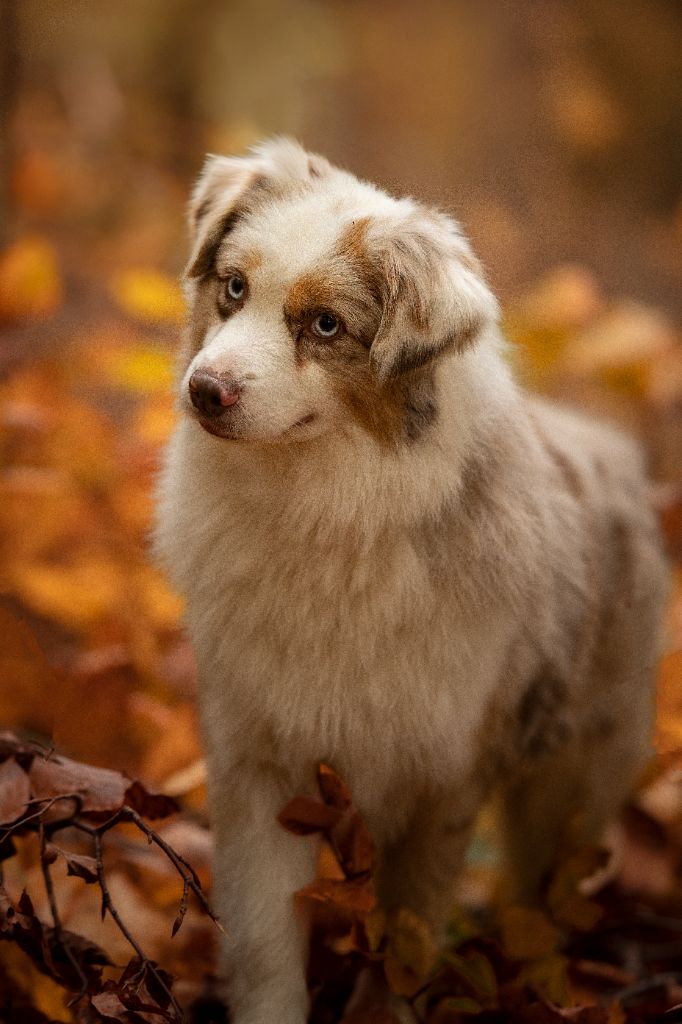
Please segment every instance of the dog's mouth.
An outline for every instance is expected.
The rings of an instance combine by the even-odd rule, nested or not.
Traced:
[[[210,419],[199,416],[195,416],[196,420],[205,431],[215,437],[227,440],[248,440],[248,436],[231,430],[228,424],[220,419]],[[284,430],[280,436],[288,435],[306,426],[315,420],[315,413],[309,413],[297,420],[288,428]]]
[[[222,424],[222,430],[220,421],[213,420],[200,417],[196,417],[197,422],[205,431],[213,436],[225,439],[236,439],[235,434],[229,431],[226,424]]]
[[[290,429],[294,429],[298,427],[304,426],[311,422],[315,419],[315,414],[310,413],[295,422]]]

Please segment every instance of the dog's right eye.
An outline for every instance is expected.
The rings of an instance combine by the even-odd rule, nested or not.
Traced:
[[[226,290],[229,297],[238,302],[243,296],[245,288],[244,280],[238,275],[233,275],[226,281]]]
[[[232,274],[221,282],[220,288],[218,294],[218,308],[221,315],[226,315],[244,302],[246,294],[247,288],[245,279],[240,274]]]

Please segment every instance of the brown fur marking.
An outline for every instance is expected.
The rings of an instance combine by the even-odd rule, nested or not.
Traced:
[[[397,443],[416,441],[436,419],[437,411],[432,373],[423,373],[404,376],[386,386],[380,386],[370,364],[368,353],[381,322],[383,312],[380,293],[380,267],[369,253],[367,240],[370,218],[362,218],[351,222],[324,266],[299,278],[291,287],[285,303],[285,317],[295,339],[297,358],[300,364],[312,359],[328,368],[338,395],[357,421],[382,445],[393,446]],[[345,325],[346,333],[327,343],[311,337],[305,329],[306,323],[322,310],[333,312]]]

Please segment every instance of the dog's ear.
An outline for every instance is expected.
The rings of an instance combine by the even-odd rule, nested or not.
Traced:
[[[295,141],[282,137],[277,137],[254,147],[246,157],[209,156],[201,172],[191,198],[188,211],[190,235],[193,247],[186,274],[190,278],[202,277],[211,271],[221,241],[231,228],[257,204],[259,198],[284,194],[289,189],[325,175],[332,169],[324,158],[307,152]]]
[[[217,251],[224,236],[236,222],[240,214],[240,203],[258,182],[252,164],[245,158],[216,156],[212,155],[207,158],[192,194],[188,209],[189,230],[192,243],[192,250],[186,273],[188,278],[200,278],[210,272],[214,264]]]
[[[384,224],[372,247],[379,267],[377,281],[383,307],[382,318],[370,350],[370,361],[381,382],[385,383],[427,363],[446,351],[461,351],[474,342],[486,325],[494,321],[498,314],[497,302],[484,281],[478,261],[453,221],[441,214],[428,212],[391,226]]]

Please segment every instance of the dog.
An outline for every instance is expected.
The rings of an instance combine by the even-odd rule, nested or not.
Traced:
[[[668,576],[638,447],[619,433],[521,392],[497,325],[498,307],[471,247],[452,218],[408,198],[394,198],[287,139],[274,139],[238,158],[210,156],[193,193],[189,213],[192,249],[185,277],[190,319],[180,360],[179,417],[158,483],[155,552],[186,601],[186,621],[197,659],[215,853],[215,899],[227,932],[224,962],[233,1024],[302,1024],[307,1018],[306,925],[295,910],[293,895],[315,876],[316,844],[283,831],[276,815],[293,795],[314,792],[317,763],[328,762],[347,780],[379,850],[378,892],[385,907],[408,906],[442,936],[455,882],[479,808],[496,788],[502,793],[501,828],[516,900],[535,901],[569,822],[584,840],[594,839],[628,796],[649,753],[653,677]]]

